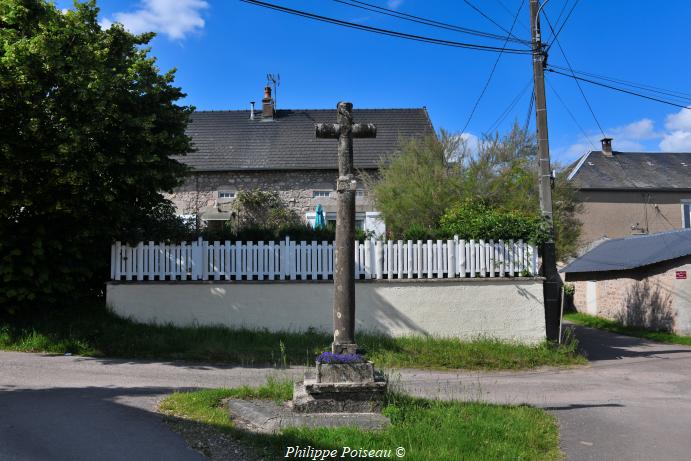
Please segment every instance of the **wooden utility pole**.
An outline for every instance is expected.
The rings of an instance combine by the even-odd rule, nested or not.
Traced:
[[[546,333],[548,339],[557,341],[560,319],[559,293],[560,285],[560,279],[556,265],[552,204],[552,175],[549,150],[547,114],[545,91],[544,71],[546,64],[547,55],[541,40],[539,13],[540,9],[539,0],[530,0],[530,21],[532,44],[533,69],[538,146],[539,176],[539,192],[541,213],[547,224],[549,234],[547,240],[543,246],[542,259],[545,281],[543,290],[545,307]]]
[[[334,340],[332,344],[332,352],[339,354],[354,354],[358,350],[354,339],[355,319],[355,249],[354,244],[356,183],[353,164],[353,138],[376,138],[376,127],[372,124],[352,124],[352,102],[339,102],[337,106],[337,124],[315,124],[316,138],[325,138],[338,139],[338,162],[339,176],[337,182],[337,209],[334,278],[334,301],[333,308]]]

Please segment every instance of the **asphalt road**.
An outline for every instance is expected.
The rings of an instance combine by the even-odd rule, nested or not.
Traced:
[[[169,430],[153,409],[160,398],[174,390],[208,387],[230,387],[245,384],[262,384],[269,375],[300,376],[301,370],[282,371],[172,362],[151,362],[0,352],[0,460],[105,460],[202,460],[202,456],[186,446],[181,437]],[[561,427],[562,448],[570,460],[685,460],[691,457],[691,348],[673,345],[662,345],[579,327],[577,334],[592,361],[590,366],[574,369],[508,373],[435,372],[404,370],[392,373],[392,381],[412,393],[427,397],[469,399],[505,403],[526,403],[544,408],[556,415]]]

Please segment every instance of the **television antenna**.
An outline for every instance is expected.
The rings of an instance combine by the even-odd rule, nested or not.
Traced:
[[[268,75],[267,73],[267,85],[268,85],[272,86],[273,94],[273,100],[274,110],[276,109],[277,101],[277,89],[280,85],[280,74],[273,74],[269,73]]]

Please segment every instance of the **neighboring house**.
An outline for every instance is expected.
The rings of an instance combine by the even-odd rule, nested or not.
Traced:
[[[574,307],[579,311],[616,320],[628,325],[672,331],[687,335],[691,334],[691,228],[653,234],[606,240],[569,264],[560,271],[565,274],[565,280],[575,284]]]
[[[568,178],[576,188],[584,208],[579,218],[583,224],[581,241],[585,246],[603,237],[615,238],[635,234],[645,234],[691,227],[689,208],[691,204],[691,153],[645,153],[612,151],[611,138],[604,138],[602,142],[602,150],[588,152],[572,168]]]
[[[317,139],[315,135],[315,123],[336,123],[336,109],[310,109],[276,110],[271,95],[271,88],[266,87],[261,113],[254,111],[254,102],[251,110],[219,111],[198,111],[193,113],[187,130],[196,151],[177,159],[191,167],[192,173],[183,185],[170,196],[180,215],[191,217],[197,216],[208,224],[232,219],[229,205],[239,191],[255,189],[278,191],[285,203],[308,221],[314,221],[314,209],[320,203],[324,209],[327,221],[336,221],[337,140]],[[425,108],[413,109],[354,109],[353,114],[355,123],[374,123],[377,127],[376,139],[354,139],[354,166],[357,171],[376,176],[381,161],[385,161],[396,153],[400,140],[433,134],[433,128]],[[383,226],[363,181],[358,180],[356,200],[356,226],[382,234]]]

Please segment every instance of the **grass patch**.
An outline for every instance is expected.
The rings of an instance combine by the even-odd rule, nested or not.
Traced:
[[[260,451],[262,455],[277,459],[282,458],[289,446],[313,447],[317,449],[337,450],[340,457],[343,447],[371,450],[405,448],[405,460],[415,461],[462,460],[555,460],[561,457],[558,445],[558,428],[554,417],[542,410],[526,406],[493,405],[482,403],[449,402],[421,399],[393,393],[389,395],[383,412],[391,419],[392,426],[382,431],[372,432],[352,428],[288,429],[277,435],[248,434],[235,427],[221,403],[224,398],[248,398],[251,394],[279,400],[289,398],[292,382],[274,382],[251,391],[246,388],[234,389],[215,389],[173,394],[160,404],[161,411],[171,416],[193,420],[240,438]]]
[[[673,333],[649,330],[638,327],[625,326],[618,322],[582,313],[569,313],[564,315],[565,319],[577,324],[599,329],[605,330],[624,335],[638,337],[664,343],[677,344],[691,346],[691,336],[681,336]]]
[[[95,303],[78,309],[56,310],[44,315],[23,319],[17,317],[0,319],[0,349],[31,352],[70,353],[81,355],[166,360],[215,361],[250,366],[274,366],[278,367],[312,364],[318,354],[330,348],[332,336],[314,331],[301,333],[237,330],[219,327],[182,327],[141,324],[115,316],[101,304]],[[547,342],[532,346],[487,339],[468,341],[423,337],[392,338],[373,334],[358,334],[357,343],[366,350],[367,356],[381,367],[398,367],[448,369],[526,369],[544,366],[563,366],[585,363],[585,359],[576,352],[576,344],[556,346]]]

